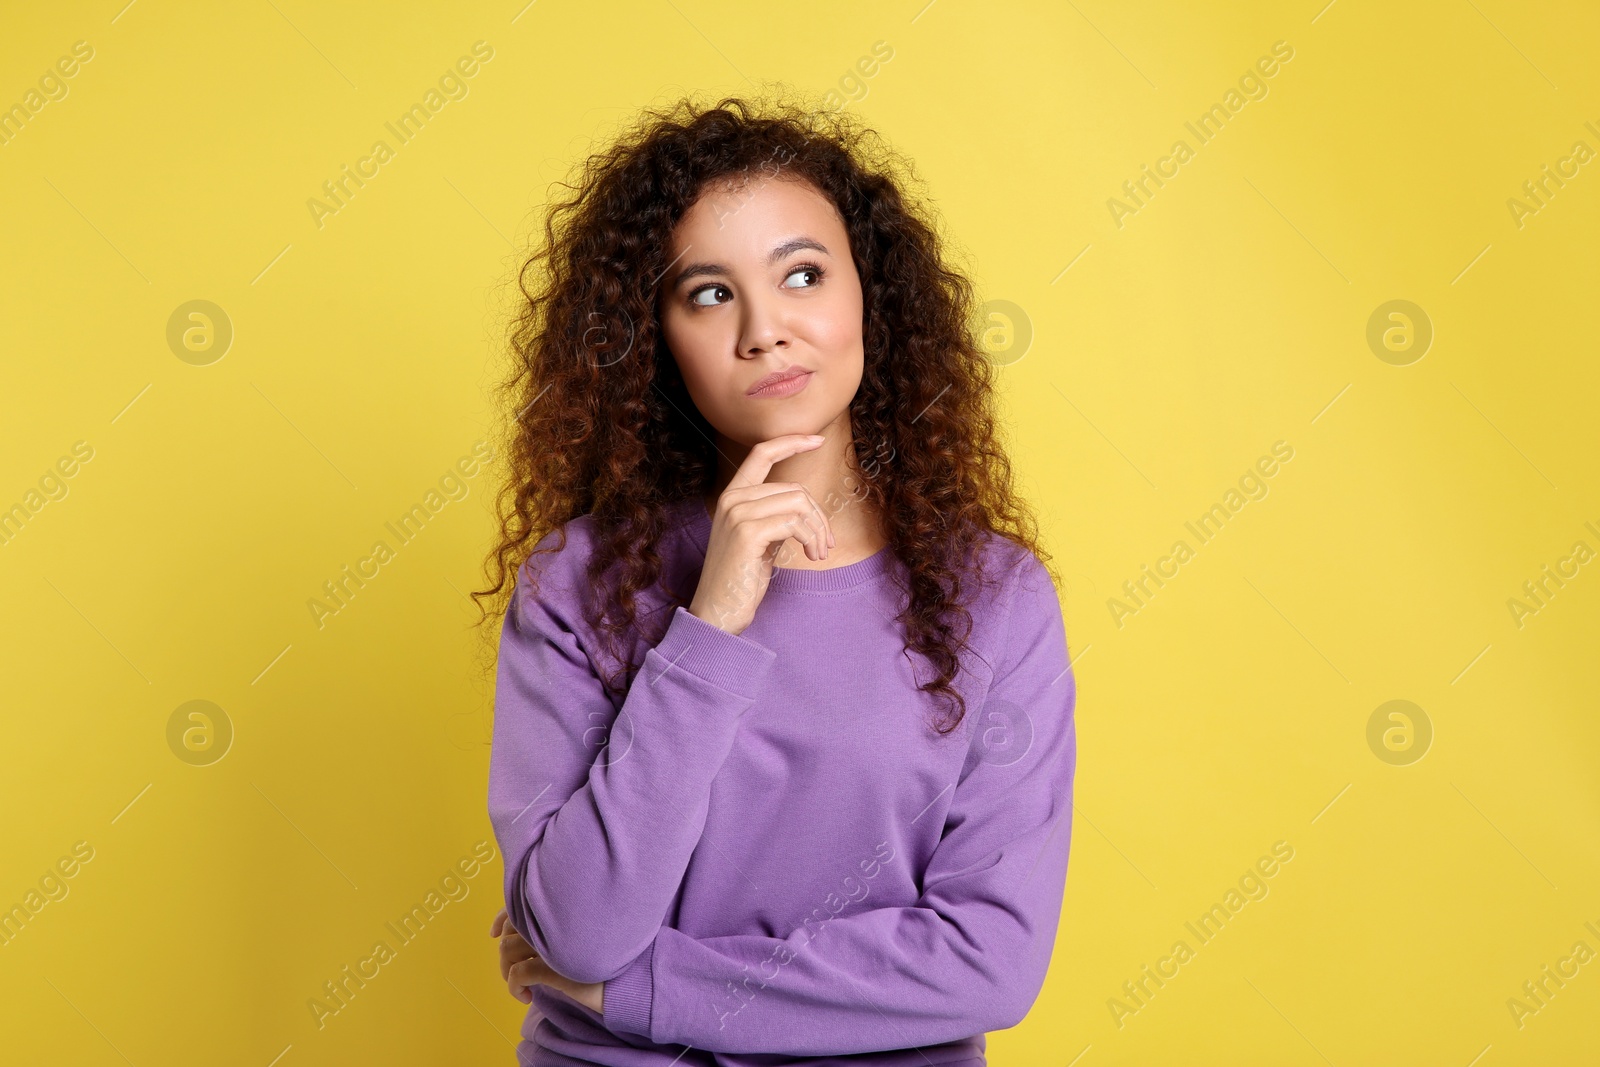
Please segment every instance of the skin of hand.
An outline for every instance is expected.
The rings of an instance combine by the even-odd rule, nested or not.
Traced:
[[[578,983],[561,976],[551,968],[509,923],[508,912],[503,908],[496,914],[489,936],[500,938],[499,955],[501,972],[512,995],[524,1004],[532,1002],[531,985],[542,984],[557,989],[582,1004],[603,1015],[604,1007],[604,983]]]
[[[821,435],[790,434],[755,444],[719,498],[713,518],[705,562],[689,612],[735,636],[749,626],[770,581],[776,557],[790,538],[799,542],[810,560],[826,559],[835,542],[828,516],[805,486],[795,482],[765,482],[774,463],[800,452],[817,448],[822,442]]]

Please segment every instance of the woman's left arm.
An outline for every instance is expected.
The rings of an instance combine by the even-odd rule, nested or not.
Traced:
[[[922,895],[913,906],[871,909],[804,926],[786,938],[741,934],[698,939],[664,926],[644,952],[604,985],[604,1022],[614,1030],[718,1052],[836,1055],[931,1045],[1013,1026],[1025,1017],[1042,987],[1060,918],[1071,836],[1072,793],[1076,764],[1076,683],[1069,664],[1060,604],[1043,564],[1027,552],[1013,583],[1006,640],[992,686],[973,726],[975,742],[954,793],[942,836],[924,874]],[[1014,730],[1021,754],[985,746],[997,724]]]

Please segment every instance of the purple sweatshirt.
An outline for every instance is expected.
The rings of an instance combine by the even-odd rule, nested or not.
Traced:
[[[608,698],[599,678],[615,669],[586,621],[584,568],[596,541],[591,516],[569,521],[562,551],[532,556],[520,571],[501,634],[487,810],[505,859],[505,898],[511,924],[555,971],[578,982],[605,982],[603,1016],[550,986],[536,985],[518,1051],[522,1064],[775,1067],[864,1052],[855,1065],[984,1064],[985,1032],[1016,1025],[1042,988],[1060,917],[1071,835],[1076,691],[1058,598],[1042,562],[1018,544],[991,534],[985,545],[1000,581],[970,606],[974,624],[955,684],[968,701],[960,728],[941,738],[931,729],[942,708],[916,685],[934,677],[926,659],[904,650],[895,577],[907,571],[890,550],[826,571],[777,567],[749,627],[734,636],[675,605],[655,645],[633,627],[619,649],[639,669],[624,699]],[[673,529],[662,539],[663,577],[678,589],[694,590],[712,529],[704,501],[693,496],[675,504]],[[667,598],[657,587],[637,594],[638,617],[657,633]]]

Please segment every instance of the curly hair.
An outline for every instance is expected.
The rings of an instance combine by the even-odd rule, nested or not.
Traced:
[[[987,530],[1028,549],[1049,568],[1029,506],[1013,495],[1011,466],[998,440],[993,393],[994,366],[977,343],[973,286],[946,262],[935,219],[902,190],[921,186],[909,163],[844,112],[810,110],[791,102],[725,97],[709,108],[685,100],[648,111],[605,151],[589,156],[568,199],[553,202],[544,218],[544,246],[529,256],[516,274],[523,301],[510,331],[514,365],[501,385],[507,474],[498,496],[499,540],[485,561],[491,586],[471,595],[505,613],[518,570],[547,536],[578,516],[592,515],[599,535],[585,577],[599,590],[590,624],[608,645],[637,625],[634,596],[662,579],[658,541],[668,530],[669,507],[687,494],[710,495],[718,472],[713,432],[694,405],[658,325],[656,297],[673,229],[713,180],[735,180],[756,168],[807,181],[831,200],[843,219],[863,291],[864,376],[850,406],[855,464],[864,478],[855,495],[881,511],[893,554],[903,565],[905,655],[914,650],[931,662],[934,679],[918,687],[956,706],[934,729],[946,735],[965,717],[966,701],[953,686],[972,621],[963,599],[965,578],[984,585],[981,545]],[[601,680],[609,694],[624,694],[636,663]],[[689,603],[683,592],[668,590],[674,604]]]

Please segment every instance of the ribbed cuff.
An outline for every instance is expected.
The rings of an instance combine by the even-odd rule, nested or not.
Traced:
[[[777,656],[773,650],[741,635],[734,635],[694,615],[681,605],[675,607],[673,617],[662,639],[652,651],[666,661],[659,671],[684,670],[746,700],[753,700],[759,688],[759,683]],[[654,679],[647,676],[646,681],[653,684]]]
[[[653,999],[653,956],[655,945],[653,940],[650,945],[618,975],[604,983],[602,1020],[608,1029],[634,1034],[650,1038],[651,1014]]]

